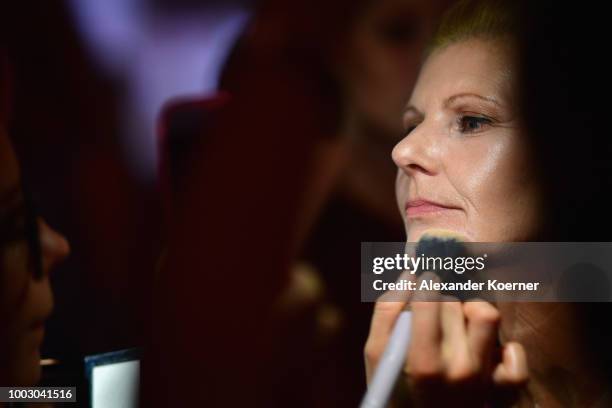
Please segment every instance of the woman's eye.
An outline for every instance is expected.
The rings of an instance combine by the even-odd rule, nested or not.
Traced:
[[[493,122],[489,119],[484,117],[472,116],[461,116],[458,121],[459,129],[462,133],[473,133],[481,131],[487,126]]]

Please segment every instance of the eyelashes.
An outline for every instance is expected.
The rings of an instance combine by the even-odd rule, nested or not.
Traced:
[[[468,114],[464,115],[459,115],[455,120],[455,126],[456,130],[463,134],[474,134],[486,130],[496,122],[493,119],[485,116],[479,115]],[[417,123],[406,126],[404,131],[403,138],[411,134],[421,123]]]
[[[465,133],[476,133],[480,132],[484,130],[493,124],[493,121],[489,118],[481,116],[467,115],[462,115],[457,118],[457,125],[460,132]]]

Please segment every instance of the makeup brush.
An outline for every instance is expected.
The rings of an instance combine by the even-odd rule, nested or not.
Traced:
[[[411,321],[411,311],[403,310],[399,315],[382,357],[377,367],[371,382],[360,406],[362,408],[386,408],[405,361],[410,339]],[[454,257],[465,256],[467,248],[461,243],[465,241],[464,237],[452,231],[440,229],[434,229],[425,231],[416,246],[415,256],[436,257]],[[432,270],[443,280],[457,279],[446,271],[440,271]],[[421,275],[424,271],[419,269],[417,276]]]

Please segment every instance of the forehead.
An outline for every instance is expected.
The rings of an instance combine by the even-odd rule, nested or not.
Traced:
[[[510,96],[512,73],[512,61],[509,47],[499,41],[472,39],[447,46],[439,50],[434,51],[428,58],[422,68],[416,85],[411,98],[411,104],[423,107],[428,104],[438,102],[459,93],[474,93],[487,97],[493,98],[501,102],[506,101]]]

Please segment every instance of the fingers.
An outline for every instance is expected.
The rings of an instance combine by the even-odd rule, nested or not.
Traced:
[[[440,348],[442,336],[440,325],[441,304],[437,302],[418,301],[411,304],[412,312],[412,324],[411,333],[412,333],[405,370],[408,373],[417,381],[421,380],[426,380],[439,375],[443,369],[443,361],[440,354]]]
[[[392,291],[394,292],[382,295],[379,301],[375,304],[369,333],[364,350],[367,379],[368,383],[379,360],[383,353],[399,314],[407,305],[410,298],[410,291]],[[397,280],[406,279],[413,279],[409,272],[403,272]]]
[[[471,383],[490,378],[500,316],[499,312],[492,304],[482,301],[462,303],[452,297],[442,297],[440,302],[412,302],[413,317],[412,340],[406,369],[415,383],[439,381],[457,385]]]
[[[510,342],[505,344],[502,351],[502,361],[498,364],[493,373],[493,380],[496,385],[505,386],[514,386],[524,384],[528,379],[528,370],[526,353],[523,347],[518,343],[514,342]]]
[[[371,323],[368,342],[371,339],[377,341],[386,341],[392,330],[398,315],[406,306],[411,296],[410,291],[406,290],[404,291],[394,291],[385,293],[375,304]],[[398,281],[404,279],[411,279],[414,277],[408,272],[404,272],[399,276]]]
[[[370,329],[370,337],[373,337],[379,340],[383,337],[388,337],[392,330],[394,322],[401,311],[405,307],[406,302],[395,301],[397,302],[377,302],[374,307]]]
[[[393,293],[392,301],[380,301],[375,305],[370,332],[365,351],[368,382],[383,353],[399,314],[408,306],[412,310],[411,327],[411,337],[404,372],[409,375],[408,384],[419,401],[434,401],[440,397],[440,386],[450,391],[461,394],[463,399],[474,397],[474,390],[497,386],[507,389],[522,385],[528,380],[528,370],[525,352],[520,344],[512,342],[506,344],[502,350],[501,362],[494,364],[494,359],[498,358],[497,349],[498,328],[501,314],[495,306],[485,301],[471,301],[463,303],[454,298],[442,297],[438,292],[429,290],[416,291],[398,301],[397,293]],[[430,273],[424,273],[419,280],[429,279],[437,282],[438,277]]]
[[[478,365],[472,360],[467,339],[467,334],[462,304],[454,298],[452,300],[441,303],[442,349],[441,351],[446,370],[446,377],[451,381],[455,381],[459,382],[469,380],[477,374]]]
[[[489,368],[493,356],[493,352],[496,345],[497,335],[497,331],[500,320],[500,313],[492,304],[482,301],[471,301],[463,304],[463,311],[467,321],[467,340],[472,357],[472,359],[483,367]]]
[[[438,292],[430,291],[417,291],[414,295],[410,305],[412,312],[412,318],[411,337],[407,362],[404,370],[412,376],[417,382],[421,379],[425,380],[438,375],[443,368],[443,363],[440,353],[440,349],[442,334],[440,324],[441,306]],[[438,277],[430,272],[426,272],[419,278],[419,282],[425,280],[439,281]]]

